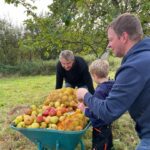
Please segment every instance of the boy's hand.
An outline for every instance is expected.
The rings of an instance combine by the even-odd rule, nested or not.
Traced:
[[[79,101],[83,101],[85,94],[89,92],[88,91],[86,88],[80,88],[78,89],[77,90],[76,95]]]
[[[85,110],[85,106],[84,103],[79,103],[77,107],[79,108],[77,109],[80,109],[84,114]]]

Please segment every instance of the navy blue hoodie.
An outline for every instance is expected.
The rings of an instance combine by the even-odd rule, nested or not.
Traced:
[[[115,78],[115,82],[108,96],[105,100],[101,100],[94,97],[89,93],[85,94],[84,101],[85,103],[89,108],[98,118],[102,120],[107,124],[108,124],[120,117],[120,116],[128,110],[131,116],[135,122],[136,124],[136,129],[140,138],[150,138],[150,65],[150,38],[148,37],[147,37],[134,45],[123,58],[122,63],[116,74]]]

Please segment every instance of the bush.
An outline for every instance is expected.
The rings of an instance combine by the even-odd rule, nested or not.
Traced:
[[[58,61],[59,60],[54,60],[50,59],[52,60],[46,61],[41,60],[27,61],[23,62],[14,66],[9,65],[5,65],[1,64],[0,67],[0,75],[3,76],[10,75],[14,75],[14,74],[26,76],[27,75],[50,75],[55,74],[56,69],[56,65]],[[120,63],[121,59],[111,56],[109,57],[110,67],[110,72],[114,72],[113,73],[112,75],[110,75],[113,79],[114,73],[120,65]],[[88,64],[89,64],[96,59],[97,59],[94,55],[90,55],[90,57],[86,55],[87,56],[83,56],[83,57]]]
[[[55,73],[56,65],[56,60],[52,60],[48,61],[34,61],[22,62],[22,63],[15,66],[5,65],[0,65],[0,73],[2,76],[11,75],[17,74],[20,75],[51,75]]]

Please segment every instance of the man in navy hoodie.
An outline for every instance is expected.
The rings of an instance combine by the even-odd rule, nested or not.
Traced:
[[[100,99],[96,98],[85,89],[83,88],[78,89],[77,94],[78,99],[83,99],[85,104],[87,105],[94,115],[95,115],[100,119],[107,124],[111,123],[118,118],[124,113],[128,110],[130,115],[135,122],[136,126],[135,127],[137,132],[140,139],[140,142],[136,149],[137,150],[150,150],[150,67],[147,65],[150,65],[150,37],[143,38],[143,31],[139,20],[136,16],[126,13],[121,15],[111,22],[108,28],[108,41],[109,39],[108,48],[109,46],[117,57],[123,57],[121,65],[117,72],[115,76],[115,82],[109,94],[105,100]]]

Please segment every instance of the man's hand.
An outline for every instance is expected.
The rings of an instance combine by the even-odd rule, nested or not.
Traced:
[[[81,88],[77,89],[77,90],[76,94],[79,101],[83,101],[85,94],[89,92],[88,91],[86,88]]]

